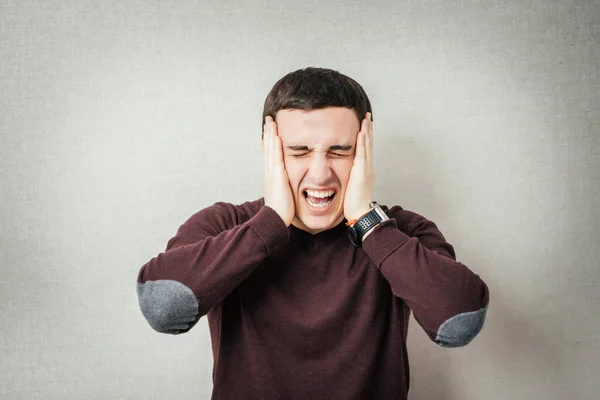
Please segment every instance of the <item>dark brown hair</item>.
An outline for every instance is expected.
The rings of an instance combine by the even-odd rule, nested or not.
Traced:
[[[308,67],[289,73],[277,81],[267,96],[264,105],[261,125],[264,125],[266,116],[270,116],[274,119],[277,112],[283,109],[298,109],[306,111],[325,108],[331,106],[344,107],[354,110],[360,123],[368,112],[372,112],[369,99],[361,85],[351,78],[334,70],[321,68]]]

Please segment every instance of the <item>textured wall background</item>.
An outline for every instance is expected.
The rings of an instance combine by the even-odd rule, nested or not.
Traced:
[[[411,399],[595,399],[600,391],[599,248],[600,147],[600,1],[331,1],[102,1],[1,1],[0,6],[0,269],[0,399],[209,399],[211,388],[212,354],[205,320],[187,335],[172,337],[153,332],[138,310],[134,279],[141,265],[161,251],[181,223],[197,210],[221,200],[236,203],[261,197],[260,117],[264,98],[274,82],[288,71],[311,65],[335,68],[361,82],[371,97],[375,116],[376,198],[385,205],[399,204],[433,219],[456,249],[459,259],[482,276],[490,286],[492,300],[485,329],[466,349],[438,349],[414,323],[409,336],[412,376]]]

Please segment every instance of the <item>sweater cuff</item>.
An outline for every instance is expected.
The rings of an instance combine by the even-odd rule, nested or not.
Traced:
[[[383,261],[391,254],[408,241],[410,240],[410,237],[398,229],[396,220],[392,218],[388,220],[384,221],[375,228],[363,243],[362,247],[376,265],[379,269]]]
[[[280,216],[271,208],[267,206],[263,206],[256,215],[249,220],[248,224],[263,241],[267,249],[268,254],[272,253],[274,250],[287,243],[289,239],[289,232]]]

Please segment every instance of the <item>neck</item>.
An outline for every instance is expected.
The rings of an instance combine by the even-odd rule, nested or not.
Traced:
[[[341,214],[333,224],[326,228],[322,229],[312,229],[306,226],[301,220],[296,217],[294,219],[291,224],[297,228],[301,230],[305,231],[314,235],[319,233],[330,229],[337,226],[338,225],[342,222],[344,218],[343,214]]]

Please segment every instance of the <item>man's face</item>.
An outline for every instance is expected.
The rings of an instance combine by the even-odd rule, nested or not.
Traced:
[[[298,110],[279,110],[276,115],[277,128],[283,144],[284,163],[288,174],[296,208],[296,216],[292,224],[301,229],[314,234],[334,227],[344,219],[343,212],[344,196],[354,159],[356,139],[361,125],[354,111],[343,107],[329,107],[322,109],[308,111]]]

